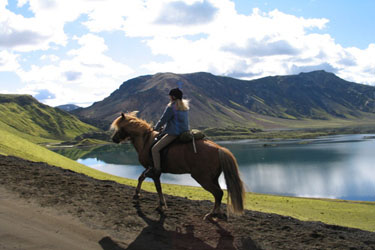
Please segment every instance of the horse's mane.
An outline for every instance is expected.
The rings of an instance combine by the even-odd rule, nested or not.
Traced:
[[[146,121],[137,117],[136,116],[136,112],[132,112],[130,113],[124,114],[119,117],[115,119],[111,125],[111,128],[114,129],[118,130],[119,128],[120,127],[125,125],[128,127],[133,128],[137,128],[140,130],[145,130],[148,132],[153,130],[151,125]],[[125,120],[126,122],[126,123],[124,122]]]

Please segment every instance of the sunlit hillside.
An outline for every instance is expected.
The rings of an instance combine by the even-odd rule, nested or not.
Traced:
[[[72,115],[59,109],[42,104],[32,97],[27,95],[10,95],[0,94],[0,127],[8,131],[35,142],[39,142],[53,140],[68,140],[84,133],[98,131],[99,129],[84,123]]]

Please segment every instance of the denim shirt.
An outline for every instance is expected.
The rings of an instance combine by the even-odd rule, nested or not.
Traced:
[[[171,135],[179,135],[184,132],[189,131],[189,127],[188,110],[177,110],[176,108],[176,104],[172,103],[172,104],[167,106],[163,114],[160,119],[157,123],[154,128],[156,130],[160,130],[161,127],[166,124],[165,128],[163,132],[163,133]]]

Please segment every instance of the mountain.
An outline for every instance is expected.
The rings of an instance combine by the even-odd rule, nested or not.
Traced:
[[[55,107],[58,108],[64,111],[69,112],[76,109],[80,108],[79,106],[72,104],[66,104],[64,105],[60,105]]]
[[[84,123],[74,116],[59,109],[50,107],[39,102],[31,96],[27,95],[14,95],[0,94],[0,130],[7,131],[32,141],[37,142],[44,141],[45,139],[58,140],[68,140],[84,133],[98,131],[99,129]]]
[[[318,120],[341,119],[356,119],[375,113],[375,87],[346,81],[333,74],[321,70],[308,73],[301,73],[297,75],[267,77],[248,81],[214,75],[202,72],[189,74],[160,73],[153,75],[141,76],[124,82],[119,88],[102,101],[98,102],[87,108],[78,109],[73,112],[86,121],[93,123],[100,121],[102,126],[107,125],[122,112],[138,110],[141,118],[151,121],[156,122],[162,113],[169,99],[168,94],[170,89],[181,85],[185,97],[189,99],[191,108],[190,121],[194,128],[238,126],[247,126],[269,128],[282,126],[293,120],[314,119]]]

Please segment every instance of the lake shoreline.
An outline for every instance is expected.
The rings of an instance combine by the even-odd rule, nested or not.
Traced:
[[[287,129],[281,129],[266,130],[259,132],[244,134],[239,135],[234,133],[229,135],[211,134],[206,135],[208,138],[214,141],[239,140],[244,139],[253,139],[276,140],[301,139],[315,139],[322,136],[338,135],[353,134],[371,134],[375,133],[375,125],[372,126],[367,125],[355,127],[351,126],[346,127],[326,128],[309,128]]]
[[[249,140],[253,139],[256,140],[279,141],[295,139],[314,139],[323,136],[353,134],[375,134],[375,123],[373,126],[369,125],[361,125],[357,127],[352,126],[342,127],[318,128],[292,128],[284,129],[258,130],[252,129],[245,133],[241,130],[244,128],[237,129],[243,132],[236,132],[236,129],[228,128],[229,132],[212,133],[212,132],[207,133],[203,130],[206,136],[205,138],[216,142],[240,140]],[[43,143],[41,144],[53,150],[54,149],[72,147],[88,148],[93,147],[113,144],[108,133],[109,132],[103,132],[100,137],[107,136],[108,140],[98,139],[95,137],[88,137],[75,141],[65,141],[58,143]],[[227,131],[224,127],[223,131]]]
[[[285,196],[341,199],[363,201],[375,201],[375,197],[362,190],[364,188],[370,191],[373,187],[371,176],[374,168],[370,169],[369,160],[361,159],[372,159],[372,153],[366,153],[374,138],[374,134],[361,134],[359,135],[344,135],[326,136],[315,139],[293,139],[275,140],[251,139],[227,141],[220,141],[216,143],[229,149],[236,156],[244,182],[248,187],[248,191],[260,193]],[[137,180],[143,169],[139,164],[137,155],[131,144],[98,147],[91,149],[61,149],[56,151],[73,159],[79,163],[100,171],[126,178]],[[162,183],[199,186],[188,174],[182,175],[162,174]],[[222,188],[226,188],[224,179],[221,175],[219,182]],[[353,183],[350,179],[363,178],[361,183]],[[352,160],[344,160],[343,157],[351,157],[358,165],[353,165]],[[358,147],[359,153],[354,154],[352,150]],[[336,180],[330,184],[329,179]],[[365,171],[370,174],[361,175]],[[352,149],[347,147],[355,147]],[[319,185],[315,185],[316,181]]]

